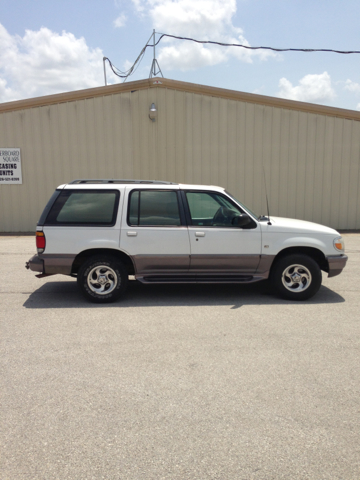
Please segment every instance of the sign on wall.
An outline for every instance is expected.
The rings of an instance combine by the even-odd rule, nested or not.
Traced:
[[[22,184],[21,158],[20,153],[20,148],[0,148],[0,184]]]

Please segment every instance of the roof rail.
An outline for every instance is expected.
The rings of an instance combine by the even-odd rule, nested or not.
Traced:
[[[177,183],[163,181],[153,180],[144,180],[124,179],[78,179],[68,183],[71,184],[126,184],[130,183],[131,184],[158,184],[177,185]]]

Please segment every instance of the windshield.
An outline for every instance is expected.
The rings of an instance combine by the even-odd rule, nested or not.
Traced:
[[[248,213],[252,216],[257,219],[259,218],[259,215],[258,215],[250,209],[247,207],[242,203],[235,197],[229,192],[226,190],[225,189],[225,193],[234,200]]]

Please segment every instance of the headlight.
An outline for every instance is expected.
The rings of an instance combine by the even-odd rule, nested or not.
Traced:
[[[342,237],[338,237],[334,239],[333,243],[334,247],[336,250],[341,252],[344,253],[345,249],[344,241]]]

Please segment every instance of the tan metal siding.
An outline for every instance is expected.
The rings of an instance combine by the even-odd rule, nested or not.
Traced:
[[[349,192],[346,204],[344,204],[347,214],[347,220],[346,224],[349,225],[353,223],[357,225],[355,228],[360,228],[360,122],[351,122],[351,138],[350,155],[349,178]]]
[[[267,213],[264,189],[264,172],[266,180],[271,214],[306,219],[342,229],[360,229],[360,121],[256,103],[169,88],[146,88],[13,111],[0,113],[0,147],[21,147],[23,185],[0,185],[0,231],[32,231],[46,203],[56,186],[76,178],[140,178],[204,184],[217,184],[225,187],[251,208],[260,213]],[[156,104],[158,113],[155,123],[149,119],[149,108],[152,103]]]

